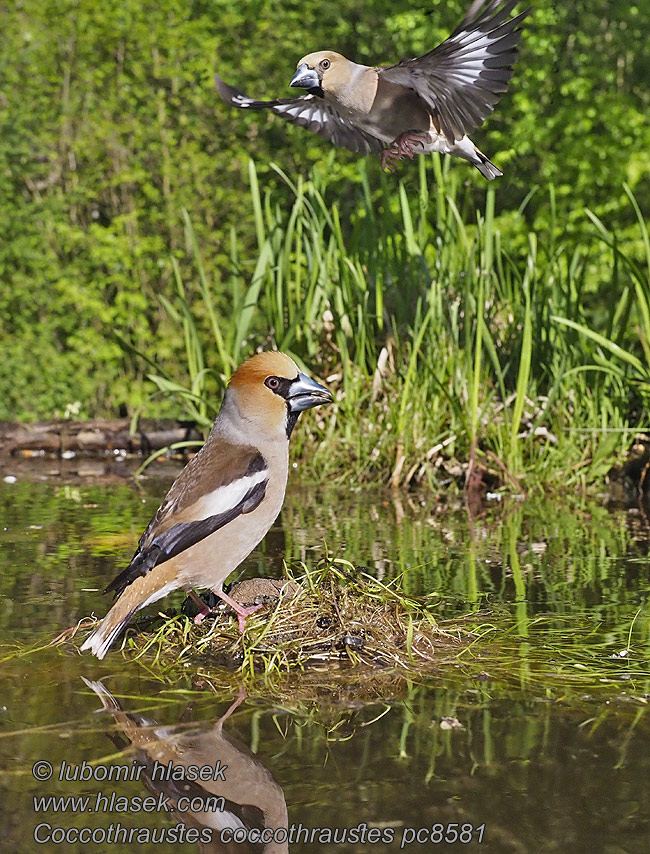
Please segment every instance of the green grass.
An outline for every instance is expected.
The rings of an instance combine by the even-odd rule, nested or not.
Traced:
[[[205,663],[208,667],[238,668],[241,673],[262,673],[269,682],[286,679],[287,674],[314,666],[363,665],[368,668],[421,676],[444,663],[454,662],[466,634],[456,627],[444,632],[439,628],[432,610],[441,601],[437,592],[425,597],[411,597],[402,591],[397,579],[384,583],[344,559],[324,557],[312,568],[301,562],[290,567],[285,564],[284,586],[277,599],[266,604],[261,614],[248,618],[246,632],[242,635],[231,615],[220,614],[198,627],[184,614],[155,620],[143,632],[127,633],[122,644],[125,654],[166,669],[188,661]],[[251,600],[238,598],[243,603],[250,604]],[[238,596],[234,587],[230,595]]]
[[[529,613],[530,598],[515,541],[507,535],[503,546],[509,551],[515,598],[513,604],[485,604],[471,611],[459,611],[453,597],[431,592],[422,597],[406,593],[399,577],[384,584],[344,559],[323,558],[311,569],[299,562],[285,568],[285,581],[298,582],[302,589],[294,596],[266,606],[261,613],[250,618],[244,635],[239,633],[234,617],[221,614],[198,627],[182,612],[149,617],[126,633],[122,642],[122,656],[162,681],[173,684],[183,679],[188,665],[222,687],[231,684],[234,674],[251,693],[281,696],[288,702],[297,690],[297,682],[305,681],[301,695],[305,698],[352,675],[374,696],[386,695],[408,682],[421,683],[444,673],[446,680],[488,679],[504,697],[521,691],[527,696],[578,705],[623,694],[643,706],[650,686],[646,608],[638,608],[631,616],[606,630],[594,613]],[[3,661],[43,652],[44,646],[27,649],[13,648]],[[56,639],[53,644],[78,643],[73,633]],[[358,638],[359,645],[345,639]]]
[[[325,173],[295,180],[273,167],[292,192],[293,204],[287,208],[270,192],[262,193],[253,161],[249,162],[249,199],[241,202],[255,222],[256,246],[243,245],[233,232],[229,239],[229,268],[218,290],[206,280],[200,247],[185,213],[186,245],[191,248],[196,276],[184,282],[174,262],[177,298],[160,302],[186,343],[185,383],[177,379],[183,371],[156,366],[150,374],[159,394],[175,396],[178,412],[207,428],[217,409],[226,381],[237,363],[257,349],[277,346],[330,384],[337,404],[304,419],[294,442],[314,474],[340,480],[389,482],[396,487],[426,484],[435,489],[450,483],[507,487],[516,493],[549,486],[581,487],[601,480],[628,447],[632,430],[641,422],[650,384],[650,241],[642,213],[630,189],[626,189],[635,225],[619,240],[596,215],[586,210],[581,240],[563,238],[562,224],[556,221],[554,188],[548,188],[548,227],[537,233],[526,220],[526,202],[517,213],[498,213],[498,186],[487,184],[479,190],[461,183],[466,174],[436,157],[419,159],[418,181],[410,184],[382,175],[380,190],[372,192],[363,161],[359,161],[361,191],[343,211]],[[232,307],[226,317],[215,308],[224,301]]]

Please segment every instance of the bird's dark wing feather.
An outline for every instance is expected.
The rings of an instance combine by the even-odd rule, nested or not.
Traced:
[[[191,514],[193,505],[206,493],[235,483],[239,478],[256,474],[267,468],[267,462],[259,451],[251,446],[235,445],[219,437],[218,453],[214,447],[215,436],[211,433],[202,449],[188,463],[177,478],[139,540],[138,551],[146,551],[163,532],[174,524],[175,519],[187,512]]]
[[[264,497],[268,480],[264,480],[253,485],[236,505],[224,512],[197,521],[177,523],[158,535],[144,548],[139,546],[128,567],[107,586],[104,593],[113,591],[117,597],[138,577],[146,575],[151,569],[184,551],[232,521],[242,514],[251,512],[260,504]]]
[[[517,27],[528,14],[530,9],[512,18],[508,18],[518,0],[491,0],[486,5],[484,0],[474,0],[462,24],[442,44],[423,56],[379,69],[380,78],[414,89],[425,101],[437,117],[442,131],[450,142],[461,138],[480,124],[492,111],[502,95],[507,89],[518,53],[517,46],[522,32]]]
[[[351,121],[343,117],[322,98],[316,95],[309,94],[296,98],[265,101],[254,100],[225,83],[219,76],[215,74],[215,84],[222,99],[231,105],[244,109],[262,109],[267,108],[288,121],[319,135],[339,147],[358,153],[367,154],[380,152],[384,147],[384,142],[355,126]]]

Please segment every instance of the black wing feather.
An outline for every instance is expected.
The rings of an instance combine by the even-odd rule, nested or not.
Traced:
[[[309,94],[296,98],[262,101],[253,99],[230,86],[215,73],[215,84],[218,92],[223,100],[233,106],[243,109],[269,109],[286,120],[319,135],[339,147],[361,154],[377,153],[383,150],[384,144],[380,139],[361,129],[342,116],[326,101],[317,95]]]
[[[252,512],[263,500],[268,481],[265,480],[252,486],[237,505],[224,512],[193,522],[176,524],[159,535],[143,550],[139,546],[128,567],[107,586],[103,593],[114,591],[116,598],[137,578],[145,575],[157,565],[163,563],[194,545],[243,514]]]

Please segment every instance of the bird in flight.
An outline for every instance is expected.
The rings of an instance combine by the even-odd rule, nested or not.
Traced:
[[[491,180],[503,174],[477,147],[468,136],[488,116],[507,89],[518,53],[521,30],[519,26],[530,10],[509,17],[518,0],[474,0],[461,24],[442,44],[420,57],[385,66],[360,65],[331,50],[313,52],[300,59],[289,85],[307,90],[307,95],[264,101],[252,99],[227,84],[216,74],[215,81],[219,95],[228,103],[242,109],[269,109],[289,121],[320,135],[337,146],[362,154],[381,153],[381,168],[393,172],[392,161],[434,151],[463,158],[473,164],[487,180]]]

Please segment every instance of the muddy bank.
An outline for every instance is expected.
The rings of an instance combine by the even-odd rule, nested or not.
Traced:
[[[81,420],[53,420],[31,423],[0,421],[0,477],[38,478],[60,477],[105,478],[130,476],[147,455],[180,443],[202,441],[204,437],[191,422],[169,419],[140,419],[134,429],[130,418]],[[613,465],[604,481],[608,500],[628,502],[650,494],[650,435],[638,433],[631,442],[625,463]],[[170,475],[175,474],[193,448],[181,448],[176,451],[173,461],[168,454],[157,462],[157,473],[161,474],[166,460]],[[467,466],[458,464],[453,478],[463,491]],[[497,479],[493,482],[479,481],[478,493],[499,489],[502,484]]]

